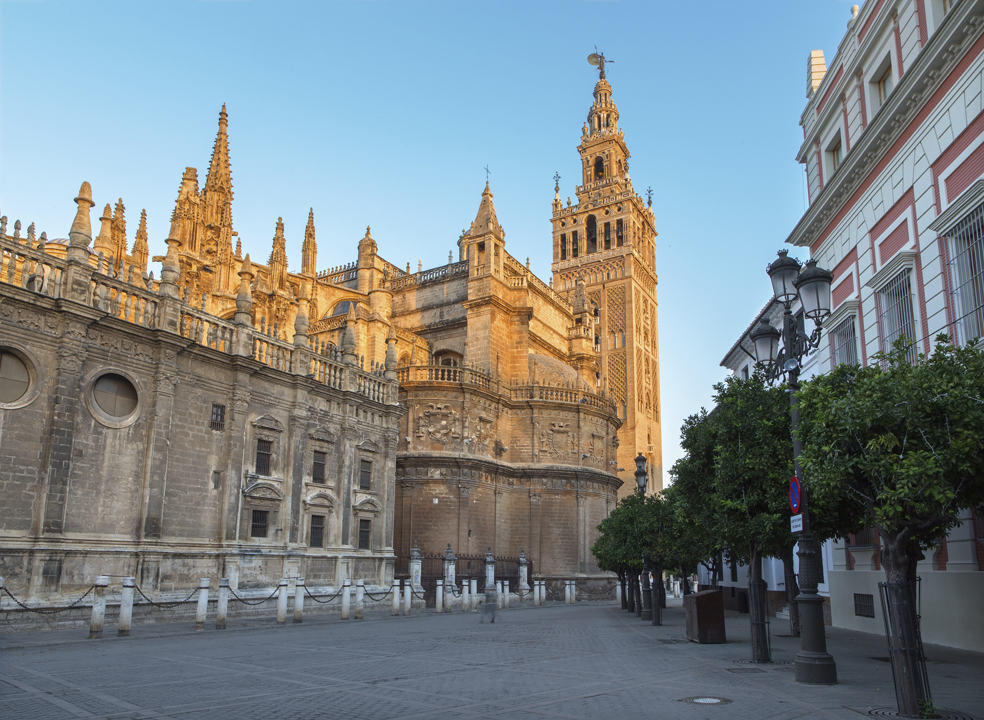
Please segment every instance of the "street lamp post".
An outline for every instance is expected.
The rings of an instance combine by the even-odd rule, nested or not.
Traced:
[[[755,347],[756,360],[764,368],[768,382],[784,379],[788,382],[795,475],[802,480],[803,476],[800,460],[802,446],[798,436],[799,413],[796,395],[802,359],[819,346],[822,322],[830,315],[830,292],[832,273],[818,267],[811,258],[801,270],[800,263],[782,249],[767,270],[773,285],[775,299],[784,305],[782,332],[771,326],[765,316],[750,335]],[[823,600],[817,593],[821,563],[819,546],[812,532],[807,495],[801,481],[800,501],[802,529],[798,543],[800,592],[797,598],[801,628],[801,646],[795,660],[795,677],[798,682],[813,684],[836,684],[836,666],[833,657],[827,652],[823,612]],[[814,321],[815,327],[810,334],[800,328],[792,313],[792,303],[798,296],[804,316]],[[783,347],[777,348],[781,338]]]
[[[642,572],[640,578],[641,592],[640,590],[639,616],[645,620],[651,620],[654,610],[649,578],[649,565],[647,555],[642,556]],[[648,478],[646,467],[646,457],[640,452],[635,459],[636,469],[634,474],[637,485],[637,492],[641,498],[645,497]]]

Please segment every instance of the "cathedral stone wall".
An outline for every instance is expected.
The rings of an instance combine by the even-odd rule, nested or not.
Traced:
[[[129,284],[79,245],[58,253],[0,234],[0,340],[5,383],[0,409],[0,549],[0,574],[20,598],[66,596],[91,585],[96,575],[134,575],[141,587],[162,591],[195,587],[200,577],[230,577],[233,586],[271,586],[283,575],[307,575],[310,583],[334,583],[345,577],[363,577],[370,584],[387,584],[393,576],[392,520],[398,407],[395,374],[369,373],[338,356],[321,357],[299,342],[288,346],[258,332],[248,323],[227,322],[194,309],[170,293],[164,278],[158,286]],[[359,538],[359,520],[370,520],[370,538]],[[371,463],[369,483],[361,482],[362,460]],[[312,531],[312,515],[324,519],[324,532]],[[28,374],[26,382],[18,385],[21,368]]]

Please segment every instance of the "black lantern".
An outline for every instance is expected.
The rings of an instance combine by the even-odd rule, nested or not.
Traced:
[[[646,457],[640,452],[635,459],[636,469],[634,474],[637,485],[637,491],[641,494],[645,494],[647,484]]]

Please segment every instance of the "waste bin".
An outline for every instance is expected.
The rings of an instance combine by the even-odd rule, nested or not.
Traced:
[[[705,644],[726,643],[723,594],[721,589],[711,589],[684,596],[684,603],[686,622],[686,633],[688,640]]]

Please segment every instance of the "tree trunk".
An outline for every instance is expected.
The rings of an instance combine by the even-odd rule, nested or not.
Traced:
[[[626,610],[631,613],[635,612],[636,587],[634,581],[634,574],[628,571],[626,574],[627,603]]]
[[[886,574],[886,582],[879,584],[890,658],[892,668],[899,715],[922,718],[933,707],[919,623],[916,565],[923,555],[917,545],[907,543],[896,535],[890,535],[882,532],[882,561]]]
[[[799,637],[800,633],[799,610],[797,598],[799,591],[794,566],[793,546],[790,546],[784,550],[782,557],[784,572],[785,594],[789,614],[790,634],[795,637]]]
[[[621,591],[620,595],[621,599],[621,609],[627,609],[627,602],[626,593],[627,587],[626,578],[626,574],[623,570],[618,573],[618,581],[621,586]]]
[[[771,662],[771,655],[766,621],[767,603],[766,584],[762,577],[761,552],[753,545],[750,555],[751,559],[749,567],[749,609],[751,628],[752,660],[757,663],[766,663]]]

